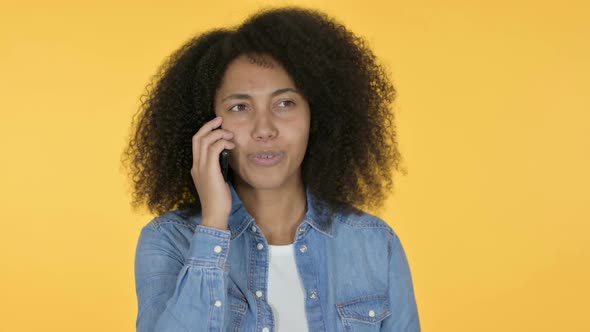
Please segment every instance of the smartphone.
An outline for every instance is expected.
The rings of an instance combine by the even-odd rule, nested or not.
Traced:
[[[225,149],[220,153],[219,160],[220,166],[223,177],[226,183],[229,181],[228,176],[229,166],[229,162],[230,150]]]
[[[224,178],[225,182],[228,182],[228,177],[229,161],[229,157],[230,151],[226,149],[224,149],[221,153],[219,158],[221,170]]]

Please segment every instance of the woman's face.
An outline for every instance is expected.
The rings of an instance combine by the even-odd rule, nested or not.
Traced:
[[[269,57],[251,57],[244,55],[238,57],[228,65],[220,86],[215,95],[215,114],[223,118],[222,128],[234,133],[232,140],[236,146],[230,153],[230,165],[238,179],[257,189],[271,189],[293,181],[300,181],[300,167],[306,151],[309,136],[310,120],[310,111],[308,103],[297,90],[291,78],[281,65]]]

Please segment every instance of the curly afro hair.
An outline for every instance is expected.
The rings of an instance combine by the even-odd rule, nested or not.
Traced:
[[[325,14],[314,10],[292,7],[262,10],[237,27],[211,30],[193,37],[166,59],[152,78],[141,98],[140,108],[133,118],[131,137],[121,159],[128,168],[133,184],[133,208],[146,204],[150,212],[159,215],[171,210],[181,209],[194,216],[200,212],[200,201],[190,172],[192,165],[192,137],[204,123],[214,118],[214,97],[227,65],[239,55],[267,55],[282,64],[309,103],[311,116],[308,146],[301,168],[304,185],[328,210],[359,214],[362,207],[379,208],[393,186],[392,171],[399,170],[402,158],[397,146],[394,116],[390,110],[396,91],[365,41]]]

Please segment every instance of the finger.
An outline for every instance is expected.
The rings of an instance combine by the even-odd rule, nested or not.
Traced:
[[[209,146],[207,155],[205,167],[209,169],[212,167],[220,173],[221,169],[219,163],[219,156],[224,149],[232,150],[231,149],[235,148],[235,143],[227,140],[222,140],[217,141]]]
[[[200,141],[201,142],[200,147],[206,147],[212,144],[218,140],[220,139],[224,139],[228,140],[232,139],[234,135],[232,132],[222,129],[216,129],[201,138]]]
[[[199,153],[200,147],[200,139],[208,133],[221,125],[223,118],[221,117],[217,117],[212,120],[205,123],[197,132],[192,138],[192,143],[193,159],[194,161],[195,156],[199,156],[200,152]]]
[[[218,129],[211,132],[200,140],[199,163],[200,166],[204,166],[206,164],[208,157],[208,149],[211,145],[220,140],[228,140],[233,137],[233,133],[226,131],[222,129]]]

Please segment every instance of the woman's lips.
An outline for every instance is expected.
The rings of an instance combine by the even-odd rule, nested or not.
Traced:
[[[260,152],[249,155],[248,159],[252,161],[255,165],[260,166],[273,166],[279,163],[282,159],[284,155],[282,152],[268,151]]]

